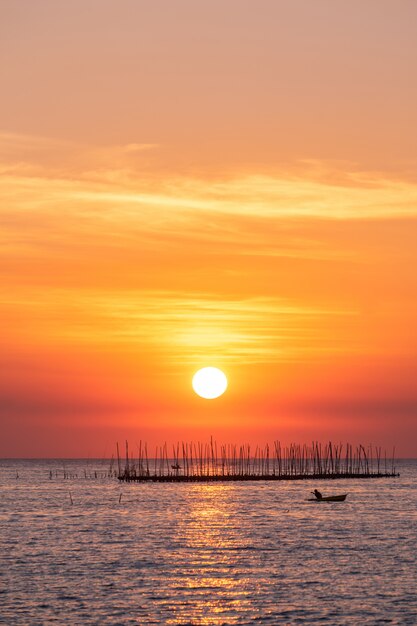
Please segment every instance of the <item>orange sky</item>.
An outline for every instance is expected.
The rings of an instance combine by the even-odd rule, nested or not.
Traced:
[[[19,3],[9,0],[0,3],[2,97],[0,103],[0,339],[0,456],[99,456],[113,453],[116,439],[154,443],[195,437],[241,442],[335,440],[395,446],[402,456],[417,456],[417,332],[417,224],[416,125],[417,7],[414,1],[252,0],[140,0]],[[190,389],[194,371],[207,364],[222,367],[230,379],[228,392],[216,401],[201,400]]]

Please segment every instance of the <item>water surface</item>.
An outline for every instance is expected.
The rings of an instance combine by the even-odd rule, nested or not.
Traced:
[[[200,484],[121,484],[106,476],[108,465],[98,461],[0,460],[0,623],[9,625],[78,624],[320,624],[417,624],[417,580],[417,461],[401,461],[396,465],[402,476],[388,479]],[[345,503],[308,503],[309,492],[317,486],[325,494],[350,492]]]

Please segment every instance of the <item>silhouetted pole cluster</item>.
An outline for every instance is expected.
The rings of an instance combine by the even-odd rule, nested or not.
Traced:
[[[135,456],[129,452],[129,446],[126,440],[124,466],[117,443],[118,479],[124,481],[148,481],[171,482],[233,480],[285,480],[306,479],[365,478],[395,476],[395,447],[389,461],[385,450],[383,457],[381,447],[345,444],[322,443],[314,442],[310,445],[291,444],[283,447],[279,441],[275,441],[272,448],[268,445],[252,447],[248,444],[238,446],[234,444],[219,445],[211,438],[209,442],[183,442],[175,444],[170,451],[166,443],[156,447],[154,458],[148,458],[147,445],[140,442]]]

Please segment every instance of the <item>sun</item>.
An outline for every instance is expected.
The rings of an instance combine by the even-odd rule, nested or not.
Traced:
[[[193,377],[192,384],[193,388],[197,395],[205,399],[213,399],[219,397],[226,391],[228,384],[227,378],[223,371],[214,367],[206,367],[197,371]]]

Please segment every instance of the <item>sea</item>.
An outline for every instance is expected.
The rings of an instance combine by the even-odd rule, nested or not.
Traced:
[[[120,483],[108,474],[108,461],[94,460],[0,460],[0,623],[8,626],[57,624],[80,625],[180,624],[187,625],[318,624],[345,625],[384,624],[417,625],[417,460],[400,460],[395,465],[401,476],[393,478],[279,482],[169,483]],[[326,495],[349,493],[345,502],[309,502],[314,487]]]

